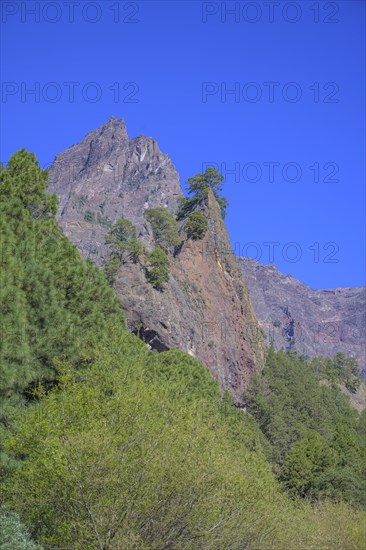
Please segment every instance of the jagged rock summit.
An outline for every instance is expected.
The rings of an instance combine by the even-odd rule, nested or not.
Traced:
[[[366,375],[365,344],[366,308],[366,288],[340,288],[325,290],[314,290],[291,276],[279,272],[276,266],[268,264],[264,265],[247,258],[240,258],[239,260],[257,317],[269,341],[273,342],[275,349],[295,350],[311,358],[317,355],[333,357],[339,351],[348,356],[352,355],[358,360],[362,373]]]
[[[168,155],[161,152],[156,141],[149,137],[141,136],[132,139],[128,137],[124,120],[111,117],[107,123],[88,133],[82,141],[72,146],[58,155],[49,170],[49,189],[61,198],[58,213],[59,222],[65,233],[79,248],[85,256],[91,256],[98,264],[102,263],[105,251],[104,236],[106,228],[123,216],[127,217],[136,225],[140,240],[150,240],[143,213],[145,209],[157,206],[166,206],[174,211],[178,197],[183,196],[177,172]]]
[[[216,200],[210,191],[208,197],[205,214],[208,220],[208,230],[202,240],[192,240],[184,237],[179,253],[169,256],[170,279],[162,293],[148,283],[144,271],[139,263],[128,262],[121,265],[115,283],[115,287],[125,310],[130,328],[140,334],[150,346],[160,351],[174,347],[190,353],[208,367],[224,389],[229,389],[240,404],[242,394],[252,373],[263,368],[265,352],[264,340],[253,310],[239,265],[231,249],[229,237]],[[152,138],[141,136],[132,139],[128,137],[124,121],[112,117],[106,124],[87,134],[82,141],[59,154],[50,168],[50,190],[60,197],[58,220],[65,233],[77,246],[84,256],[89,256],[102,266],[108,249],[104,241],[105,234],[111,224],[124,217],[132,221],[137,229],[138,240],[151,250],[154,245],[152,231],[144,216],[145,209],[163,205],[174,213],[177,207],[177,199],[183,197],[178,174],[169,156],[161,152],[157,144]]]

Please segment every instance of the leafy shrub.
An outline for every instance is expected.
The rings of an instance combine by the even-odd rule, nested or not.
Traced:
[[[269,550],[315,548],[363,548],[365,515],[344,504],[319,505],[313,510],[307,502],[295,504],[282,494],[261,451],[253,419],[236,410],[228,398],[220,399],[219,388],[207,369],[183,352],[149,353],[145,346],[137,347],[132,336],[122,340],[118,332],[114,330],[95,348],[88,368],[79,373],[68,362],[62,366],[63,374],[58,387],[40,396],[40,401],[20,415],[6,442],[9,452],[24,457],[17,470],[4,484],[3,500],[31,523],[35,539],[49,548],[162,548],[264,548]]]
[[[210,167],[204,173],[200,173],[193,177],[187,179],[188,187],[188,194],[193,195],[192,197],[179,199],[179,206],[176,216],[178,220],[183,219],[198,206],[203,207],[206,203],[209,188],[211,190],[220,207],[222,218],[224,219],[226,215],[226,211],[228,204],[227,199],[219,194],[223,186],[223,175],[218,172],[217,169]]]
[[[312,366],[318,373],[320,375],[329,380],[334,384],[338,383],[343,384],[352,392],[356,392],[361,382],[359,365],[354,357],[346,357],[343,353],[338,352],[333,359],[320,357],[314,358],[312,361]]]
[[[110,245],[110,253],[105,265],[104,270],[111,285],[115,280],[116,276],[121,263],[130,260],[136,263],[139,259],[143,252],[143,246],[138,241],[136,237],[136,229],[134,225],[129,219],[122,218],[116,222],[107,233],[105,239],[106,243]]]
[[[197,204],[197,198],[195,197],[189,197],[191,198],[184,197],[180,197],[178,200],[178,208],[176,214],[176,219],[179,221],[185,219],[189,214],[191,212],[196,208]]]
[[[95,213],[89,210],[86,210],[84,213],[84,220],[88,222],[88,223],[95,224],[96,222],[96,218]]]
[[[102,216],[98,211],[97,216],[93,211],[87,210],[84,213],[84,220],[91,224],[96,224],[100,225],[104,227],[110,227],[111,225],[111,220],[106,216]]]
[[[147,278],[150,283],[155,289],[159,290],[163,290],[164,286],[169,280],[169,262],[167,256],[164,251],[159,245],[154,250],[150,256],[150,261],[151,269],[148,270],[147,274]]]
[[[178,232],[178,224],[169,210],[163,207],[156,207],[145,211],[145,216],[147,220],[151,225],[155,241],[159,246],[167,250],[172,247],[176,247],[182,242]]]
[[[185,225],[185,229],[188,237],[194,240],[202,239],[207,231],[208,225],[207,219],[203,213],[199,212],[192,212],[188,214],[188,219]]]
[[[37,545],[32,541],[28,532],[24,525],[22,523],[18,514],[9,510],[2,506],[0,508],[0,529],[1,533],[0,550],[41,550],[41,547]]]

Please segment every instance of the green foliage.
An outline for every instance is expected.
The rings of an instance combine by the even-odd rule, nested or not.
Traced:
[[[176,247],[182,242],[178,232],[178,224],[169,210],[163,207],[155,207],[157,208],[152,208],[145,211],[145,216],[147,220],[151,225],[155,241],[162,249],[168,250],[172,247]]]
[[[179,350],[174,349],[163,353],[154,352],[149,354],[146,361],[147,367],[147,379],[164,384],[182,383],[189,399],[196,398],[212,398],[218,400],[220,397],[219,385],[213,378],[209,370],[203,366],[195,359],[189,355]]]
[[[123,253],[126,249],[126,245],[130,242],[136,239],[136,229],[134,225],[129,219],[121,218],[115,223],[106,235],[106,242],[112,247],[113,251],[118,253],[121,252]]]
[[[178,207],[176,215],[176,219],[179,221],[185,219],[189,214],[191,212],[195,209],[198,203],[198,201],[196,197],[187,198],[185,197],[180,197],[178,200]]]
[[[84,213],[84,220],[88,222],[89,223],[96,223],[96,218],[95,213],[89,210],[86,210]]]
[[[84,220],[92,224],[97,224],[106,227],[110,227],[111,225],[111,220],[106,216],[101,215],[99,212],[96,215],[93,211],[87,210],[84,213]]]
[[[139,258],[143,253],[143,246],[138,241],[136,237],[136,228],[130,220],[122,218],[115,223],[106,235],[106,243],[110,245],[111,253],[110,257],[113,258],[118,257],[119,261],[122,262],[128,260],[132,260],[135,264],[139,259]]]
[[[96,334],[101,335],[106,332],[109,320],[113,319],[124,325],[124,316],[118,300],[99,269],[90,261],[83,262],[78,251],[63,235],[54,218],[55,196],[45,194],[46,173],[39,168],[34,156],[22,150],[14,155],[0,175],[0,266],[2,277],[0,288],[1,337],[0,342],[0,393],[1,423],[7,424],[14,408],[32,398],[32,390],[40,380],[53,384],[57,378],[57,359],[67,358],[77,364],[84,351],[92,346]],[[42,210],[43,216],[34,215]]]
[[[339,365],[344,365],[344,358],[336,357],[334,361],[317,359],[309,363],[302,357],[293,352],[275,352],[270,350],[267,365],[261,377],[257,376],[252,378],[248,392],[245,398],[249,412],[254,416],[267,440],[267,454],[273,462],[275,470],[291,494],[314,499],[326,497],[343,498],[356,505],[366,505],[366,447],[358,415],[352,408],[348,397],[342,394],[337,385],[324,384],[325,371],[332,376],[331,380],[342,379],[348,374],[340,374]],[[319,363],[322,368],[318,371]]]
[[[122,218],[116,222],[107,233],[105,239],[106,243],[110,245],[110,253],[105,265],[104,270],[111,285],[114,282],[119,268],[122,262],[130,261],[137,262],[143,253],[143,246],[138,241],[136,237],[136,228],[130,220]]]
[[[195,240],[202,239],[207,231],[208,225],[207,218],[203,213],[199,212],[190,212],[188,215],[188,219],[185,225],[185,229],[187,233],[188,238]]]
[[[364,516],[346,506],[325,505],[313,511],[308,504],[293,504],[282,494],[261,451],[255,422],[233,407],[232,399],[227,394],[221,398],[217,383],[212,380],[208,370],[186,354],[175,350],[160,354],[150,353],[129,334],[124,339],[113,327],[108,336],[93,349],[88,367],[78,372],[68,363],[63,364],[60,384],[50,392],[40,393],[40,400],[19,417],[6,442],[9,453],[23,457],[17,468],[5,482],[3,494],[6,505],[21,514],[32,527],[33,537],[46,547],[57,548],[191,548],[264,548],[272,549],[333,548],[341,541],[343,548],[359,548],[362,543]]]
[[[193,194],[197,196],[203,196],[207,195],[208,188],[211,188],[216,197],[217,193],[222,190],[223,184],[224,176],[218,172],[216,168],[208,167],[204,173],[200,173],[195,176],[188,179],[188,190],[189,194]]]
[[[335,465],[336,461],[336,456],[330,447],[318,433],[314,432],[307,437],[296,442],[292,447],[285,462],[281,478],[284,480],[290,491],[303,497],[308,496],[318,496],[319,490],[318,481],[324,472]]]
[[[46,195],[48,173],[40,168],[37,160],[34,154],[28,152],[24,149],[21,149],[11,157],[5,169],[1,170],[0,175],[0,197],[1,201],[20,203],[28,212],[33,219],[46,219],[55,215],[57,208],[58,200],[56,195]]]
[[[149,282],[155,289],[159,290],[163,290],[165,285],[169,280],[169,262],[166,254],[160,246],[156,246],[149,258],[150,268],[147,272],[147,278]]]
[[[226,215],[227,208],[229,204],[227,199],[225,198],[227,197],[220,196],[218,197],[216,197],[218,204],[219,204],[222,218],[225,219]]]
[[[1,506],[0,509],[0,529],[1,533],[0,550],[41,550],[41,547],[37,545],[32,541],[28,532],[24,525],[22,523],[18,514],[9,510]]]
[[[353,357],[347,357],[342,353],[338,352],[335,356],[333,360],[329,358],[318,357],[312,360],[312,365],[315,371],[321,376],[329,380],[334,384],[344,384],[347,389],[352,392],[356,392],[361,382],[359,366],[356,359]]]
[[[224,176],[219,173],[216,168],[208,167],[204,173],[200,173],[193,177],[187,179],[188,187],[188,193],[194,197],[180,199],[177,214],[176,216],[178,220],[184,219],[188,214],[198,207],[203,208],[205,205],[207,200],[208,190],[211,189],[220,207],[222,218],[224,219],[226,215],[226,211],[228,204],[227,198],[219,195],[219,193],[222,189]]]

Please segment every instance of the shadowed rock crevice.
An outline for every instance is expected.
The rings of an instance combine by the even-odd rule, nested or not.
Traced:
[[[130,327],[131,332],[141,339],[147,344],[149,348],[161,352],[168,351],[170,347],[167,347],[159,333],[154,330],[148,328],[141,325],[138,327]]]

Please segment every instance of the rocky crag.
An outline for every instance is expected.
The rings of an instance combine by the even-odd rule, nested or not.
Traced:
[[[147,282],[144,270],[139,263],[128,262],[121,265],[115,283],[115,287],[126,313],[130,329],[138,333],[151,347],[160,351],[172,348],[178,348],[191,354],[208,367],[224,389],[229,389],[240,405],[241,396],[253,372],[263,368],[265,353],[264,339],[255,316],[240,267],[231,249],[229,237],[217,203],[212,193],[209,193],[205,213],[208,220],[208,230],[202,240],[188,240],[182,230],[182,244],[178,253],[169,256],[170,277],[165,289],[159,292]],[[79,249],[84,257],[89,257],[103,267],[109,249],[105,242],[105,233],[112,224],[122,217],[131,220],[137,229],[138,240],[151,252],[155,244],[151,228],[144,215],[146,209],[162,205],[174,213],[177,207],[177,199],[183,197],[178,174],[169,156],[161,152],[157,144],[152,138],[141,136],[132,139],[128,137],[124,122],[112,117],[107,123],[91,132],[79,143],[59,154],[50,168],[49,190],[60,197],[58,220],[64,232]]]
[[[264,265],[247,258],[240,258],[239,260],[257,317],[267,337],[267,343],[273,342],[275,349],[293,349],[311,358],[320,355],[333,357],[339,351],[348,356],[353,356],[358,360],[362,372],[366,375],[365,346],[366,306],[366,288],[339,288],[328,290],[313,290],[290,275],[284,275],[273,265]]]

